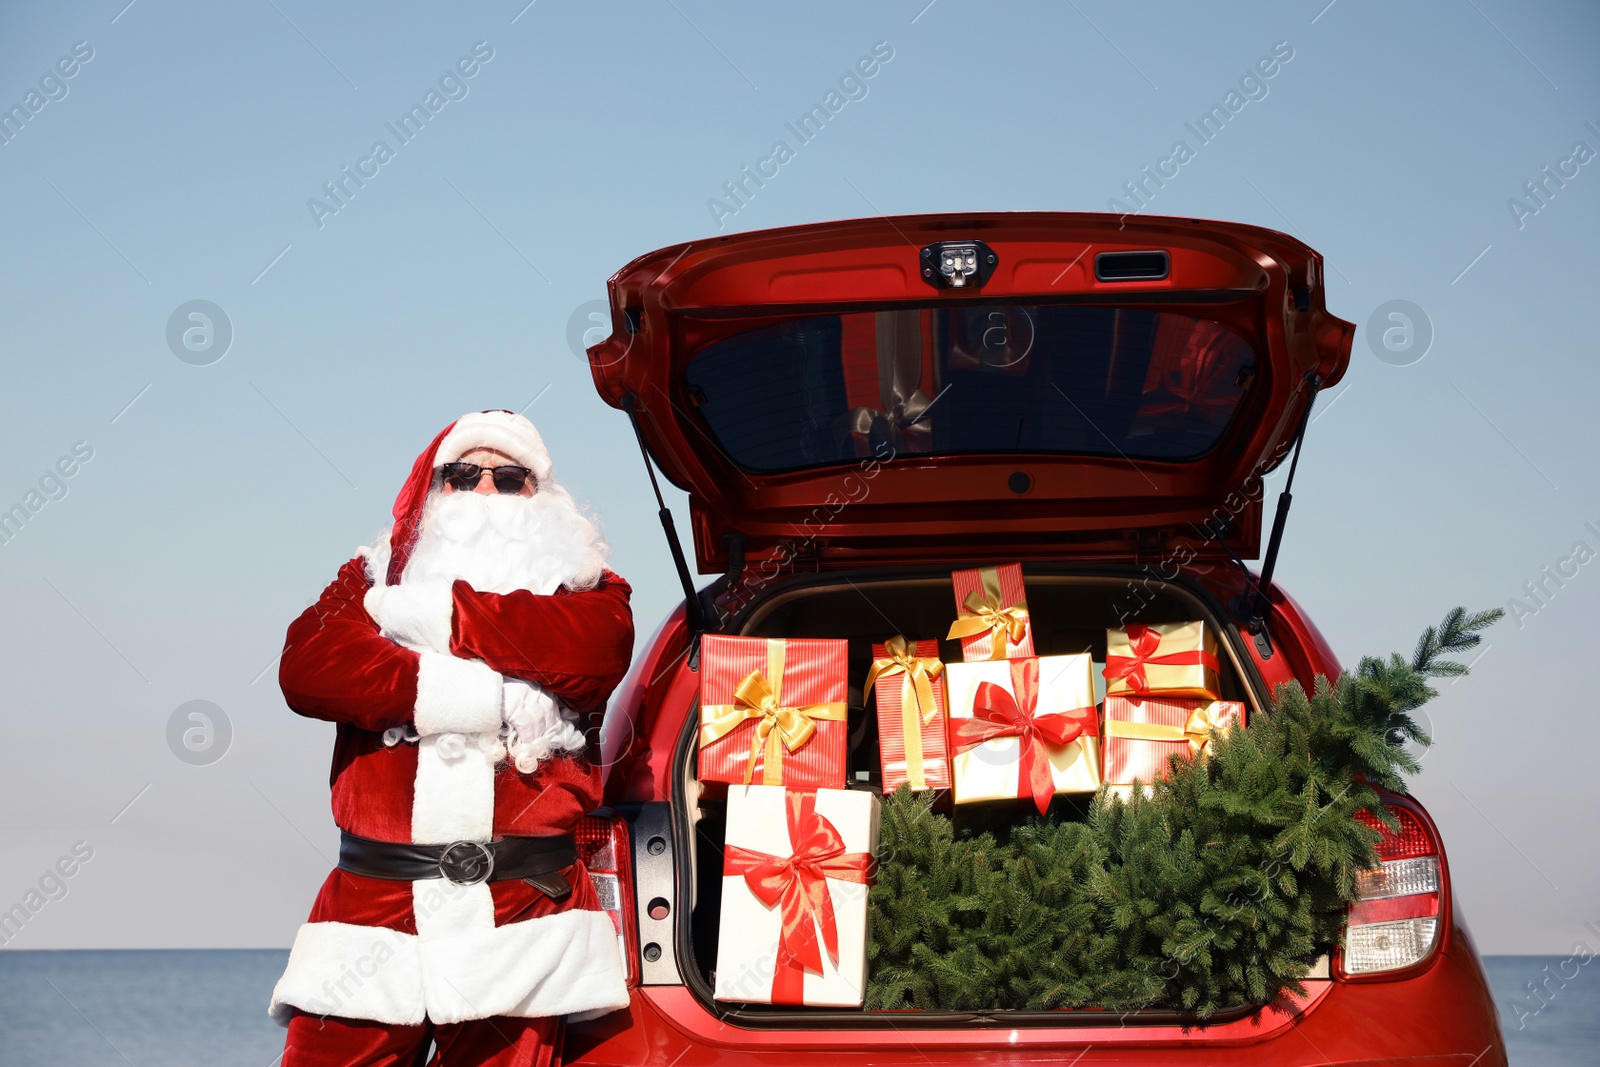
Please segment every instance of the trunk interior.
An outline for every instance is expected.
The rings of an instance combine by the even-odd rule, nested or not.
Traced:
[[[820,575],[802,585],[788,585],[746,609],[727,632],[752,637],[846,638],[849,642],[848,788],[881,791],[876,709],[862,700],[862,687],[871,662],[871,645],[900,633],[910,638],[939,636],[942,661],[960,661],[959,642],[941,639],[956,611],[948,571],[890,576],[879,574]],[[1136,571],[1047,569],[1032,563],[1026,567],[1027,596],[1039,656],[1090,652],[1095,660],[1097,701],[1103,699],[1106,631],[1134,618],[1148,624],[1201,619],[1217,633],[1222,699],[1245,701],[1253,716],[1265,697],[1242,657],[1237,632],[1207,596],[1192,586],[1147,580]],[[694,843],[678,863],[688,863],[693,899],[687,939],[688,958],[679,960],[689,985],[712,1010],[746,1025],[785,1027],[870,1025],[895,1019],[904,1024],[907,1012],[722,1003],[711,1000],[712,976],[716,966],[726,786],[701,783],[694,777],[698,707],[687,709],[678,755],[681,792],[674,802],[678,841]],[[1073,1025],[1127,1019],[1127,1012],[1078,1010],[1070,1012],[918,1012],[918,1025],[955,1025],[978,1018],[1003,1017],[1007,1023],[1062,1025],[1064,1013],[1073,1015]],[[1009,802],[953,806],[946,790],[935,808],[951,816],[959,829],[990,830],[1002,836],[1034,809]],[[1049,812],[1062,819],[1083,819],[1092,796],[1056,796]],[[1147,1021],[1187,1018],[1180,1013],[1155,1009],[1139,1015]]]

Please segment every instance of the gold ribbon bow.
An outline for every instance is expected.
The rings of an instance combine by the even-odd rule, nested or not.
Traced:
[[[873,659],[863,690],[863,700],[870,695],[874,682],[881,677],[902,673],[901,709],[908,782],[913,790],[919,791],[927,789],[921,733],[922,728],[931,724],[938,713],[931,682],[942,673],[944,665],[938,658],[916,657],[914,645],[900,634],[885,641],[886,657]]]
[[[1183,726],[1110,720],[1105,723],[1106,736],[1171,743],[1187,741],[1194,758],[1205,754],[1213,731],[1225,735],[1233,726],[1233,716],[1229,713],[1228,702],[1213,701],[1196,708],[1190,712]]]
[[[909,395],[885,394],[883,409],[860,407],[849,409],[837,423],[847,434],[871,435],[876,428],[882,436],[878,439],[887,441],[897,452],[927,452],[931,446],[931,429],[921,424],[925,413],[932,405],[932,401],[924,391],[919,388],[911,391]]]
[[[920,385],[923,371],[919,312],[877,312],[875,334],[881,408],[851,407],[836,422],[836,429],[845,434],[863,435],[874,447],[879,440],[889,443],[896,453],[926,453],[932,449],[932,424],[923,417],[934,402]]]
[[[706,747],[728,734],[745,721],[755,720],[756,724],[744,777],[744,784],[751,784],[756,758],[764,753],[762,785],[783,785],[783,754],[785,749],[792,752],[803,748],[815,734],[817,721],[846,721],[847,705],[843,702],[825,702],[802,705],[784,705],[781,698],[785,658],[785,643],[780,639],[769,639],[767,643],[768,671],[752,670],[735,688],[732,705],[708,705],[701,708],[700,747]]]
[[[1003,606],[997,568],[992,567],[978,568],[982,591],[968,594],[947,634],[947,640],[980,635],[987,631],[992,635],[990,660],[1006,659],[1007,647],[1020,644],[1027,632],[1029,615],[1025,599],[1013,605]]]

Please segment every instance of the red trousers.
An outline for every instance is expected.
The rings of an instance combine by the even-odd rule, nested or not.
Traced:
[[[405,1026],[297,1013],[290,1021],[282,1067],[421,1067],[430,1037],[437,1049],[427,1064],[452,1067],[560,1067],[564,1019],[496,1017],[453,1024]]]

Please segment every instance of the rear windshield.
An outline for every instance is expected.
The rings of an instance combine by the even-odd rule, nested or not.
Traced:
[[[991,453],[1118,455],[1131,459],[1180,460],[1201,456],[1218,441],[1244,396],[1257,365],[1250,343],[1236,333],[1213,321],[1163,311],[1070,306],[987,305],[814,316],[756,328],[717,341],[698,352],[685,368],[689,394],[714,439],[735,463],[751,471],[782,471],[835,464],[868,455],[909,455]]]

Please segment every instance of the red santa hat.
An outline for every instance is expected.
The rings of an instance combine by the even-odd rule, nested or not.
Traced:
[[[506,410],[488,410],[464,415],[441,431],[417,459],[405,484],[396,499],[392,512],[395,522],[390,535],[391,554],[387,577],[388,585],[398,584],[420,528],[426,499],[433,486],[435,470],[476,449],[492,449],[507,455],[517,464],[529,469],[538,483],[553,481],[553,464],[541,437],[531,422],[524,417]]]

